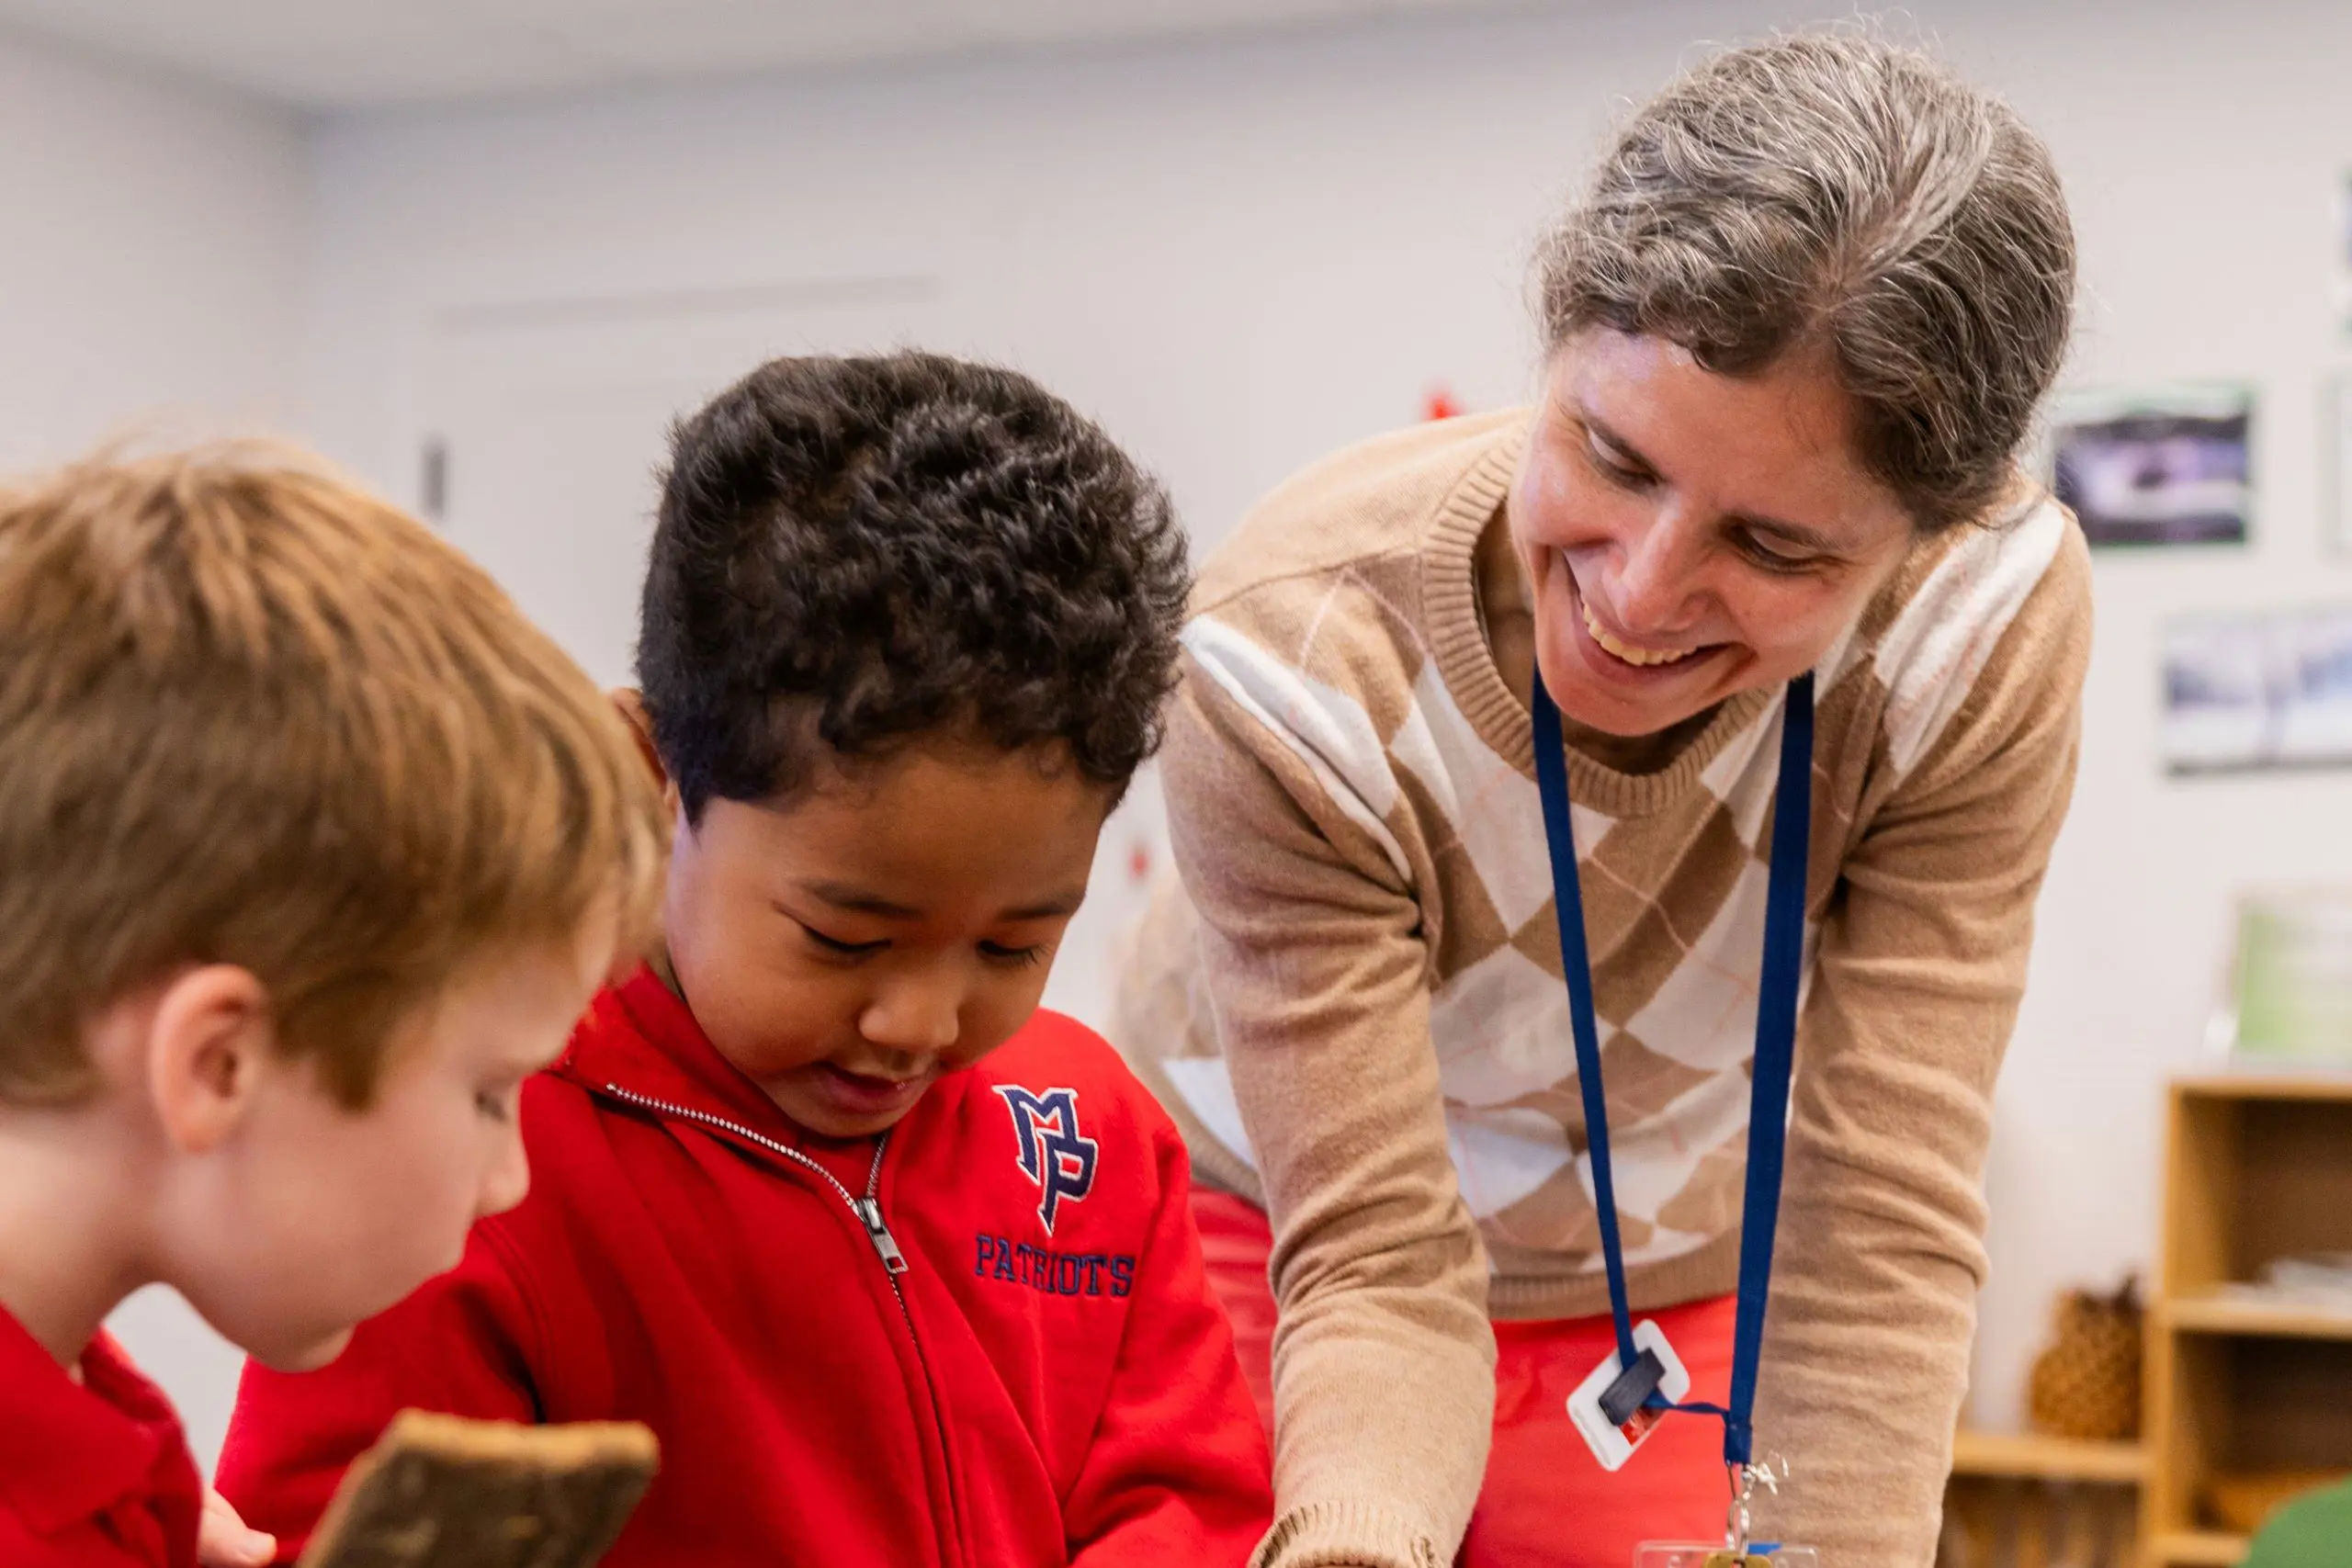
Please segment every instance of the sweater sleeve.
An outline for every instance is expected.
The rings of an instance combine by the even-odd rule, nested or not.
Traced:
[[[1788,1460],[1792,1478],[1758,1513],[1771,1535],[1820,1547],[1826,1562],[1924,1568],[1934,1562],[1941,1499],[1985,1266],[1982,1181],[1996,1075],[2013,1028],[2025,982],[2033,904],[2072,792],[2089,631],[2088,567],[2078,539],[2071,539],[2007,630],[1949,728],[1860,831],[1826,913],[1802,1023],[1779,1241],[1758,1394],[1757,1454]]]
[[[1152,1568],[1179,1562],[1195,1568],[1239,1568],[1267,1525],[1271,1508],[1266,1439],[1234,1353],[1232,1333],[1209,1287],[1190,1206],[1189,1163],[1181,1137],[1153,1109],[1158,1197],[1151,1233],[1137,1260],[1117,1363],[1084,1467],[1063,1506],[1072,1568]]]
[[[430,1282],[390,1311],[360,1325],[345,1351],[324,1370],[288,1375],[248,1362],[219,1466],[218,1486],[249,1526],[276,1534],[282,1563],[298,1558],[350,1463],[375,1442],[395,1414],[413,1407],[477,1418],[530,1422],[539,1419],[524,1349],[531,1343],[529,1305],[484,1227],[477,1224],[459,1269]]]
[[[1487,1315],[1484,1248],[1455,1184],[1430,1021],[1429,960],[1421,912],[1403,870],[1364,824],[1379,815],[1332,795],[1347,785],[1298,752],[1194,666],[1175,705],[1166,755],[1174,852],[1201,919],[1202,952],[1226,1060],[1273,1224],[1272,1285],[1282,1313],[1274,1346],[1275,1522],[1255,1561],[1260,1568],[1419,1568],[1452,1559],[1476,1501],[1491,1435],[1495,1341]]]

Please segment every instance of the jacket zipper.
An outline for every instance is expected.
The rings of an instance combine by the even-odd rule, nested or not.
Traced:
[[[831,1188],[860,1223],[888,1276],[911,1335],[913,1327],[899,1277],[910,1267],[884,1218],[878,1201],[878,1178],[889,1137],[887,1132],[878,1138],[863,1198],[853,1194],[831,1171],[813,1159],[752,1129],[710,1113],[651,1099],[608,1082],[605,1087],[607,1093],[631,1105],[700,1123],[733,1134],[810,1171]]]
[[[944,1414],[937,1406],[936,1383],[899,1277],[910,1267],[886,1222],[878,1199],[879,1177],[890,1134],[879,1135],[863,1196],[855,1195],[828,1169],[807,1156],[750,1128],[714,1114],[641,1095],[607,1081],[605,1091],[625,1103],[661,1114],[680,1118],[736,1136],[809,1171],[830,1187],[858,1220],[885,1270],[927,1386],[933,1390],[933,1416],[941,1437],[943,1472],[948,1477],[950,1521],[957,1513],[954,1494],[953,1469],[945,1448]],[[955,1526],[950,1540],[960,1545],[960,1526]]]

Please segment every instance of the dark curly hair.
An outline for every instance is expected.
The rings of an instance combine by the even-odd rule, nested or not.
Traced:
[[[1084,775],[1119,793],[1159,744],[1189,581],[1186,544],[1164,491],[1093,423],[1025,377],[1009,370],[908,351],[885,356],[785,358],[764,365],[676,426],[641,604],[639,674],[655,743],[693,821],[709,799],[786,800],[808,783],[813,761],[877,760],[916,736],[957,727],[1009,750],[1059,741]]]

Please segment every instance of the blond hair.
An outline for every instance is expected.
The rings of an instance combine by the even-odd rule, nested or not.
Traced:
[[[638,942],[657,894],[666,829],[656,787],[624,724],[581,671],[472,563],[425,526],[287,450],[238,446],[130,459],[96,457],[0,495],[0,1100],[70,1103],[96,1087],[81,1037],[99,1010],[187,964],[244,966],[268,988],[279,1049],[311,1059],[345,1105],[367,1104],[397,1028],[474,962],[529,944],[573,940],[593,909],[609,900]]]
[[[2064,197],[2048,150],[2003,101],[1965,83],[1928,56],[1852,29],[1795,35],[1716,55],[1669,85],[1628,122],[1583,200],[1557,220],[1536,257],[1539,306],[1551,347],[1596,324],[1679,344],[1704,367],[1734,376],[1759,371],[1792,350],[1827,348],[1856,409],[1858,455],[1928,531],[1982,517],[2009,485],[2013,460],[2064,356],[2073,309],[2076,252]]]

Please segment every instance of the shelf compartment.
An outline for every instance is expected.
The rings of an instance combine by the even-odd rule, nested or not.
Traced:
[[[2352,1076],[2342,1079],[2220,1078],[2186,1080],[2174,1085],[2168,1179],[2167,1243],[2159,1298],[2174,1301],[2200,1300],[2228,1282],[2258,1279],[2267,1265],[2280,1258],[2313,1253],[2352,1252],[2352,1208],[2340,1195],[2352,1190]]]

